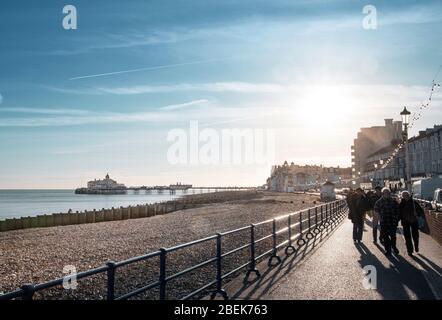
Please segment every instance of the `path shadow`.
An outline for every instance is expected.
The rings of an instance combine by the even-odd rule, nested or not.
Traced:
[[[281,262],[277,265],[260,270],[261,276],[250,282],[243,282],[241,287],[234,292],[230,292],[230,297],[233,299],[237,299],[241,296],[241,299],[259,299],[270,292],[275,285],[289,273],[311,253],[332,234],[335,229],[347,218],[345,214],[336,221],[326,226],[317,234],[313,238],[309,239],[303,238],[307,242],[296,249],[296,251],[290,255],[286,255],[283,250],[278,252],[281,258]],[[263,266],[264,261],[258,265]]]
[[[387,258],[390,264],[389,266],[385,266],[371,250],[364,243],[354,244],[361,256],[359,262],[361,268],[363,268],[370,265],[375,267],[377,276],[377,288],[373,289],[380,293],[383,299],[392,300],[410,300],[410,294],[414,295],[416,299],[433,300],[434,296],[425,279],[421,272],[414,266],[400,255],[393,255]],[[383,255],[385,250],[378,245],[377,245]]]

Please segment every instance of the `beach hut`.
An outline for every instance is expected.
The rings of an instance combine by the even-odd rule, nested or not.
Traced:
[[[326,181],[323,185],[322,183],[320,195],[321,201],[332,201],[336,199],[335,188],[335,184],[329,181]]]

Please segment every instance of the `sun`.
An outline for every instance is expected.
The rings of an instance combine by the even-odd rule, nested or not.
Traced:
[[[295,115],[304,126],[320,129],[321,128],[332,128],[341,124],[351,116],[352,107],[354,107],[354,100],[350,90],[347,90],[345,87],[332,85],[330,86],[309,86],[302,91],[295,101]]]

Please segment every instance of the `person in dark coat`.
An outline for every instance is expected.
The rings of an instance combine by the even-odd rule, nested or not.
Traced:
[[[372,225],[373,243],[377,244],[377,237],[379,226],[379,217],[378,213],[374,210],[374,206],[377,201],[382,197],[382,191],[381,193],[382,188],[380,186],[376,186],[378,187],[375,187],[375,192],[371,194],[370,199],[369,197],[370,205],[371,209],[373,210],[372,215]],[[382,237],[379,237],[379,241],[383,244],[383,240]]]
[[[368,209],[368,202],[364,192],[361,188],[357,188],[355,193],[353,201],[353,209],[350,218],[353,224],[353,238],[354,242],[362,242],[363,231],[364,225],[364,220],[365,214]]]
[[[350,189],[347,194],[346,200],[349,211],[348,215],[348,219],[350,219],[351,220],[355,210],[356,210],[356,200],[357,196],[354,190]]]
[[[416,253],[420,252],[419,251],[419,226],[417,217],[421,217],[424,215],[424,211],[418,202],[411,197],[409,191],[403,191],[401,195],[401,201],[399,205],[400,217],[401,222],[403,229],[404,236],[408,254],[411,256],[413,255],[413,245]]]
[[[381,228],[381,235],[384,241],[385,254],[388,256],[391,256],[392,250],[397,255],[400,253],[396,246],[396,232],[399,220],[399,206],[396,200],[391,197],[391,190],[388,188],[382,188],[382,196],[375,204],[374,209],[379,215],[380,224]]]

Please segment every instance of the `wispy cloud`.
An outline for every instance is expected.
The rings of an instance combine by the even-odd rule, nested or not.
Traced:
[[[176,110],[185,108],[209,103],[209,100],[203,99],[199,99],[201,100],[195,100],[190,102],[172,105],[165,106],[160,108],[162,110],[168,111],[172,110]]]
[[[48,115],[45,117],[12,117],[0,119],[0,127],[27,127],[50,126],[68,126],[90,124],[121,123],[146,122],[150,123],[180,120],[181,118],[180,114],[173,112],[168,112],[175,110],[193,106],[208,104],[209,100],[201,99],[178,104],[170,105],[161,107],[156,110],[143,112],[122,113],[110,112],[97,112],[78,109],[51,109],[45,108],[41,109],[33,108],[1,108],[0,111],[22,113]]]
[[[48,115],[88,115],[93,114],[93,112],[86,110],[75,109],[57,108],[38,108],[18,107],[9,107],[5,108],[0,108],[0,112],[17,113],[35,114]]]
[[[156,86],[142,85],[127,87],[96,87],[97,92],[121,95],[141,94],[150,93],[160,93],[177,92],[194,91],[217,92],[257,93],[274,93],[290,91],[296,89],[297,86],[291,85],[285,85],[274,83],[258,83],[236,82],[216,82],[212,83],[191,84],[187,83],[181,84]]]

